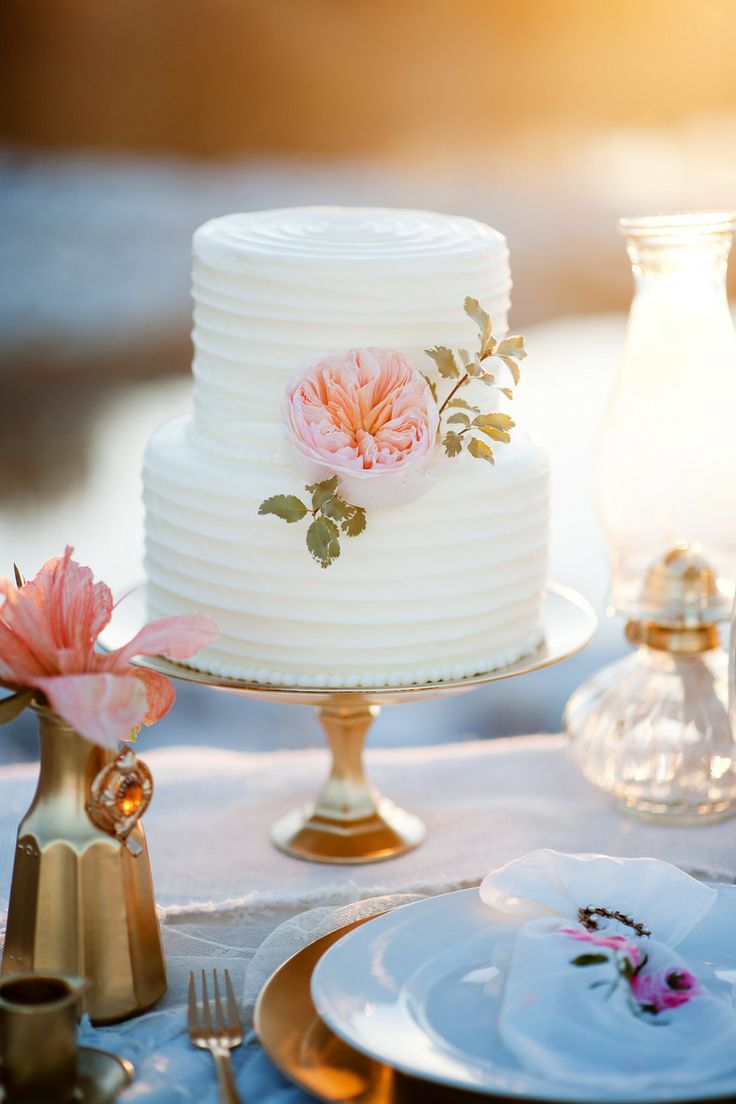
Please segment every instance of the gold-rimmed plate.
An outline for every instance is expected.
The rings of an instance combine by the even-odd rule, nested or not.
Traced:
[[[286,1077],[315,1098],[330,1104],[452,1104],[467,1104],[478,1099],[477,1094],[470,1094],[406,1077],[358,1052],[333,1033],[319,1017],[312,1001],[310,990],[312,972],[322,955],[344,935],[372,918],[365,918],[321,937],[288,960],[273,974],[260,993],[255,1011],[255,1029],[260,1042],[269,1058]]]
[[[260,993],[255,1010],[255,1030],[264,1051],[283,1075],[313,1097],[328,1104],[477,1104],[478,1100],[508,1104],[571,1104],[571,1097],[564,1092],[545,1095],[544,1101],[530,1092],[496,1093],[481,1090],[465,1091],[456,1087],[407,1075],[355,1049],[333,1032],[318,1014],[311,996],[312,973],[323,955],[346,935],[378,918],[370,916],[345,926],[320,938],[289,959],[273,974]],[[689,1097],[680,1090],[671,1096],[682,1104],[725,1104],[736,1099],[735,1094],[714,1092],[702,1097]],[[616,1104],[615,1098],[606,1096],[606,1104]],[[632,1096],[625,1104],[637,1104]]]

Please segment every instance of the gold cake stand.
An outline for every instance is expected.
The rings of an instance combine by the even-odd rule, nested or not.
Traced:
[[[278,687],[198,671],[161,657],[140,657],[135,664],[183,681],[237,693],[249,698],[317,708],[332,757],[329,775],[315,802],[286,814],[272,827],[271,840],[279,850],[302,860],[344,864],[379,861],[395,857],[419,845],[426,836],[423,822],[379,794],[366,777],[363,761],[365,739],[382,706],[421,701],[466,692],[491,682],[522,675],[560,662],[584,648],[596,630],[597,619],[589,603],[570,588],[551,582],[547,588],[544,609],[545,641],[534,653],[511,665],[468,678],[417,685],[376,688]],[[101,645],[109,650],[122,645],[145,623],[145,605],[142,590],[133,592],[118,608],[112,629],[106,631]]]

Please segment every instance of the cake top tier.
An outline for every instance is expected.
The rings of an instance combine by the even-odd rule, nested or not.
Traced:
[[[417,210],[373,208],[301,207],[233,214],[208,221],[195,232],[194,255],[212,267],[239,270],[247,266],[250,258],[298,261],[385,263],[394,260],[417,262],[444,256],[485,259],[494,254],[504,263],[508,255],[504,235],[484,224],[468,218]]]
[[[433,370],[425,350],[437,344],[472,348],[478,332],[462,307],[466,296],[476,297],[492,317],[497,337],[506,331],[511,282],[507,246],[502,234],[472,219],[420,211],[371,208],[307,207],[227,215],[206,223],[195,233],[193,259],[195,418],[197,435],[211,446],[259,462],[287,463],[280,413],[286,388],[295,371],[321,355],[374,346],[399,352],[423,370]]]

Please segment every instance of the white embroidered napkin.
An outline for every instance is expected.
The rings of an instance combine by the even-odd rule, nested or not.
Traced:
[[[479,887],[483,901],[497,912],[518,916],[522,924],[516,937],[505,982],[498,1028],[505,1043],[526,1069],[556,1080],[628,1095],[653,1084],[694,1084],[736,1069],[736,1014],[732,995],[711,991],[674,950],[704,917],[715,901],[718,893],[661,860],[616,858],[537,851],[488,875]]]

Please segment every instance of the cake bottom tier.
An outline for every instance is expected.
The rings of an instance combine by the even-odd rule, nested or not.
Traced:
[[[144,464],[147,602],[151,618],[198,610],[211,616],[220,627],[220,638],[189,663],[200,670],[269,685],[340,688],[398,686],[457,679],[504,667],[533,652],[543,639],[541,613],[547,567],[548,527],[548,468],[544,450],[530,438],[518,434],[511,445],[498,448],[495,468],[466,456],[447,462],[433,487],[420,499],[404,507],[369,511],[367,528],[358,538],[343,538],[341,557],[325,570],[310,557],[305,545],[306,521],[290,524],[272,516],[257,515],[262,500],[276,493],[304,494],[304,486],[289,464],[258,464],[216,455],[198,446],[189,417],[165,424],[150,441]]]

